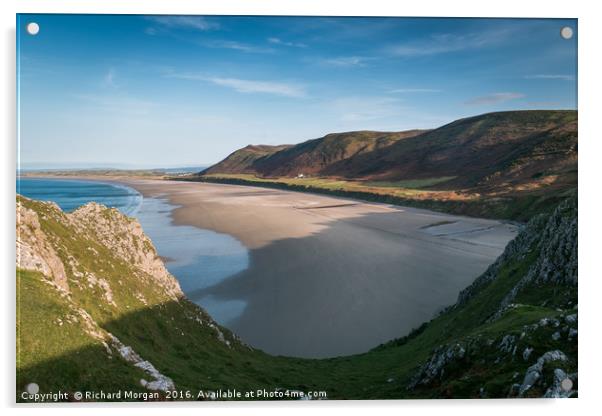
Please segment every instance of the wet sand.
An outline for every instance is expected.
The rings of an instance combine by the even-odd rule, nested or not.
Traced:
[[[136,189],[148,197],[164,197],[179,207],[173,211],[174,224],[189,225],[233,235],[249,249],[249,268],[214,286],[186,293],[193,300],[208,297],[224,300],[244,300],[247,304],[243,314],[227,325],[246,342],[269,353],[305,357],[326,357],[364,352],[386,341],[405,335],[413,328],[432,318],[436,312],[455,301],[460,290],[466,287],[491,264],[517,232],[516,226],[497,221],[456,216],[428,211],[305,193],[233,185],[124,179],[119,181]]]

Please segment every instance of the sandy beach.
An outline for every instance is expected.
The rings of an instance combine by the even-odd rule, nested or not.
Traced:
[[[518,231],[514,225],[492,220],[469,218],[416,209],[311,194],[233,185],[124,179],[119,181],[135,188],[147,197],[161,197],[178,206],[172,213],[175,225],[190,225],[232,235],[249,248],[250,267],[212,287],[186,294],[193,300],[209,296],[225,300],[244,300],[248,304],[242,315],[229,325],[244,341],[269,353],[305,357],[322,357],[360,353],[388,340],[402,336],[429,319],[438,311],[455,301],[460,290],[468,285],[491,264]]]

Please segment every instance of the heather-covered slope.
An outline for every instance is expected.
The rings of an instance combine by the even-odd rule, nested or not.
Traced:
[[[244,170],[226,168],[226,160],[199,174],[177,179],[260,186],[321,193],[388,203],[413,206],[472,216],[526,221],[538,213],[549,212],[557,203],[573,194],[577,187],[578,147],[577,138],[577,111],[540,110],[491,113],[459,120],[434,130],[420,132],[384,133],[364,132],[333,134],[286,148],[259,159]]]
[[[374,151],[384,150],[395,143],[422,133],[419,129],[401,132],[389,133],[365,131],[329,134],[321,138],[307,141],[275,153],[254,166],[258,174],[266,176],[289,176],[322,174],[337,165],[344,166],[348,161]]]
[[[342,163],[357,156],[379,149],[386,148],[399,140],[415,136],[423,131],[417,130],[391,133],[384,132],[362,131],[330,134],[320,138],[306,141],[297,145],[271,146],[248,146],[236,151],[217,164],[212,166],[202,173],[206,174],[227,173],[254,173],[267,176],[292,176],[314,174],[320,174],[323,170],[336,163]]]
[[[529,184],[535,185],[543,181],[576,182],[577,156],[577,113],[573,111],[511,111],[513,112],[492,113],[459,120],[407,140],[400,141],[385,149],[379,149],[366,155],[360,155],[347,163],[332,165],[321,174],[353,178],[364,178],[383,180],[419,179],[443,177],[455,178],[438,186],[444,188],[499,188]]]
[[[337,133],[291,146],[249,146],[235,152],[223,161],[205,170],[203,174],[230,174],[251,173],[268,178],[307,175],[367,181],[384,181],[391,183],[395,181],[424,180],[434,189],[478,189],[482,192],[490,191],[501,192],[512,190],[531,189],[552,184],[559,188],[575,185],[577,174],[577,111],[511,111],[486,114],[459,120],[431,131],[414,130],[396,133],[364,132]]]
[[[231,173],[235,172],[240,173],[253,173],[256,171],[254,167],[256,163],[267,158],[272,155],[278,152],[286,149],[290,147],[289,145],[272,146],[266,145],[249,145],[241,149],[235,151],[218,164],[208,168],[203,172],[208,173]]]

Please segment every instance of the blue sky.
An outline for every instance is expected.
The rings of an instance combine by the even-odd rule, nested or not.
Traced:
[[[380,18],[63,15],[19,15],[17,24],[18,35],[20,159],[23,167],[66,167],[99,166],[140,167],[200,166],[215,163],[233,151],[248,144],[296,143],[334,132],[369,129],[387,131],[437,127],[459,118],[494,111],[524,109],[576,109],[577,35],[568,41],[560,36],[560,27],[569,26],[577,32],[577,20]],[[28,35],[24,27],[33,20],[39,24],[40,32],[35,36]]]

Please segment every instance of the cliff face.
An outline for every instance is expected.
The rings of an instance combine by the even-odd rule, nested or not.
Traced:
[[[16,251],[17,255],[16,259],[17,267],[27,270],[35,270],[50,278],[53,283],[59,288],[64,291],[68,291],[69,287],[63,263],[52,246],[46,235],[41,229],[39,219],[36,212],[24,206],[21,200],[17,200],[17,226],[16,233],[17,237],[16,246]],[[48,207],[58,208],[49,203]]]
[[[62,226],[60,231],[71,234],[71,240],[76,236],[84,237],[88,241],[78,248],[85,250],[87,260],[91,259],[93,263],[100,263],[101,254],[95,246],[100,246],[111,253],[112,258],[122,261],[134,270],[135,277],[141,281],[149,281],[171,300],[178,300],[183,294],[176,279],[169,273],[160,259],[150,239],[144,234],[140,225],[136,220],[126,217],[116,209],[109,209],[94,202],[86,204],[69,214],[63,213],[55,203],[36,203],[45,210],[40,214],[27,206],[34,204],[21,196],[17,202],[17,268],[39,272],[46,277],[59,289],[70,294],[70,286],[74,284],[81,288],[86,282],[90,285],[100,287],[104,292],[105,298],[115,307],[112,287],[106,278],[98,275],[78,259],[82,252],[71,252],[66,244],[61,244],[59,240],[64,234],[41,226],[40,215],[45,222],[54,221]],[[143,293],[137,292],[135,297],[144,298]]]
[[[151,241],[144,233],[138,221],[124,216],[117,209],[109,209],[96,203],[88,203],[68,215],[71,224],[80,235],[92,236],[100,243],[109,249],[113,255],[153,278],[153,283],[163,288],[166,294],[173,299],[181,297],[182,293],[177,281],[167,270],[158,255]]]
[[[437,318],[457,327],[464,325],[466,320],[472,320],[469,336],[456,337],[453,342],[439,345],[426,362],[420,366],[408,385],[409,391],[432,389],[439,391],[447,389],[459,379],[479,381],[475,375],[486,366],[489,379],[482,380],[481,395],[485,397],[492,392],[485,385],[496,379],[498,383],[505,383],[505,397],[572,397],[577,395],[577,281],[577,197],[573,196],[560,204],[551,215],[539,215],[531,220],[490,268],[470,286],[460,293],[458,302]],[[500,385],[494,385],[496,392],[494,397],[499,397]]]
[[[503,311],[521,291],[535,285],[550,285],[560,287],[576,288],[578,282],[577,271],[577,198],[575,196],[562,202],[551,215],[539,215],[532,219],[515,239],[510,242],[500,257],[490,266],[486,272],[460,293],[458,301],[454,307],[458,308],[465,304],[479,292],[485,286],[501,276],[503,268],[509,264],[523,262],[527,257],[531,257],[527,271],[515,284],[500,303],[493,317],[499,317]],[[541,301],[549,301],[548,298]]]
[[[25,383],[43,379],[38,368],[75,350],[75,354],[90,355],[91,365],[98,365],[98,375],[106,371],[106,365],[130,377],[123,387],[129,387],[135,390],[166,391],[175,388],[172,378],[164,374],[146,357],[125,340],[135,341],[130,332],[133,327],[119,324],[124,318],[151,308],[163,308],[168,305],[179,310],[178,320],[192,321],[194,325],[208,329],[214,342],[225,345],[236,341],[233,337],[225,335],[204,311],[184,299],[177,280],[166,270],[153,245],[136,220],[126,217],[117,210],[90,203],[69,214],[62,212],[56,204],[34,201],[17,196],[17,228],[18,326],[18,383]],[[67,361],[75,361],[77,366],[85,367],[85,363],[68,356]],[[67,380],[61,380],[63,390],[70,384]],[[168,315],[163,320],[176,319]]]

